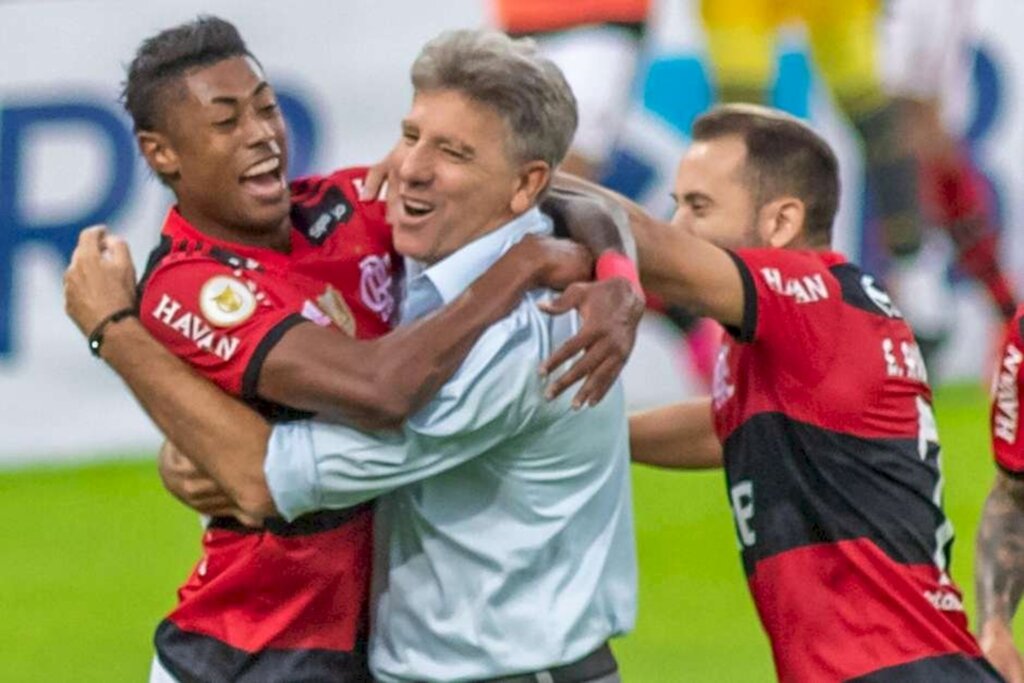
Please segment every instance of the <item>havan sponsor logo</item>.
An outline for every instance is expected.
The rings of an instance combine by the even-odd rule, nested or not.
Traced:
[[[996,378],[995,393],[994,428],[994,436],[1011,445],[1016,443],[1019,421],[1019,398],[1017,384],[1021,363],[1024,358],[1024,353],[1013,344],[1009,344]]]
[[[229,361],[238,349],[239,343],[239,338],[219,333],[198,314],[182,309],[182,304],[168,295],[164,293],[160,300],[151,313],[152,316],[194,343],[196,347],[220,358],[225,361]]]
[[[784,278],[778,268],[762,268],[760,272],[767,286],[776,293],[794,298],[798,304],[815,303],[829,298],[829,292],[821,274],[817,274],[795,278]]]

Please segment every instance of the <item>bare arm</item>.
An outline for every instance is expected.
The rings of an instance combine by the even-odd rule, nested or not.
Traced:
[[[629,419],[631,457],[633,462],[670,469],[704,469],[721,467],[723,463],[721,445],[713,428],[710,398],[680,403],[632,414]]]
[[[555,182],[556,187],[583,193],[626,211],[636,244],[641,278],[645,288],[661,296],[664,301],[687,309],[695,314],[712,318],[727,326],[738,327],[742,322],[744,306],[744,292],[739,270],[726,251],[681,229],[653,218],[634,202],[605,188],[572,176],[557,174]]]
[[[259,396],[332,419],[345,419],[366,428],[394,427],[428,401],[459,366],[482,332],[490,325],[510,312],[526,291],[542,284],[563,287],[576,280],[590,278],[591,261],[582,248],[567,242],[550,239],[528,239],[516,245],[454,301],[436,313],[372,341],[358,341],[313,324],[299,324],[287,332],[268,354],[259,378]]]
[[[976,542],[976,590],[978,605],[978,620],[979,640],[985,654],[1011,683],[1024,682],[1024,664],[1014,645],[1012,634],[1012,621],[1024,591],[1024,480],[1015,479],[1000,470],[985,502]]]
[[[270,427],[259,415],[200,376],[153,338],[136,318],[129,317],[107,326],[102,340],[100,355],[116,370],[163,433],[180,449],[194,459],[199,469],[209,474],[241,510],[263,510],[267,515],[266,503],[270,498],[263,472],[263,464]],[[88,335],[111,313],[134,305],[134,270],[126,243],[99,227],[83,230],[64,279],[66,311],[84,334]]]
[[[121,377],[162,432],[204,472],[212,478],[235,504],[239,511],[263,517],[274,512],[266,507],[271,498],[262,469],[271,427],[261,416],[199,375],[155,340],[135,318],[128,318],[108,328],[101,351],[102,357]]]
[[[541,209],[552,218],[555,225],[556,234],[565,234],[578,243],[584,245],[596,259],[608,251],[618,252],[636,261],[636,247],[625,210],[617,204],[601,201],[584,193],[568,187],[553,187],[541,204]]]

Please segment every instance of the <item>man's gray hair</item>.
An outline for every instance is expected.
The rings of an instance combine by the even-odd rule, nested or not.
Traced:
[[[554,168],[564,159],[574,135],[578,120],[576,100],[563,74],[553,62],[541,55],[535,42],[529,39],[513,39],[498,31],[482,30],[455,30],[442,33],[424,46],[412,67],[411,74],[413,87],[417,93],[442,90],[453,90],[494,109],[505,122],[510,134],[507,144],[511,156],[519,162],[542,160]]]

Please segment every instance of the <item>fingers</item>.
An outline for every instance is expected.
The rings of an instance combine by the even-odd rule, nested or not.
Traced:
[[[122,266],[131,264],[131,258],[130,251],[125,240],[118,236],[114,235],[108,235],[103,242],[103,253],[106,258],[117,265]]]
[[[592,346],[564,373],[553,380],[546,391],[545,395],[550,400],[559,396],[567,389],[586,377],[589,373],[600,365],[602,358]],[[581,407],[583,403],[579,402],[579,391],[573,401],[573,408]]]
[[[622,361],[613,356],[607,358],[594,370],[589,373],[583,385],[574,397],[573,405],[577,407],[588,405],[592,407],[601,401],[613,385],[621,372],[623,365]]]
[[[107,234],[107,229],[105,225],[95,225],[84,229],[79,233],[78,242],[78,247],[87,250],[92,250],[96,253],[100,252],[102,243]]]
[[[360,201],[367,202],[376,200],[381,194],[384,185],[388,178],[391,163],[389,154],[387,157],[370,168],[365,178],[359,193],[359,197]]]
[[[580,305],[583,297],[583,290],[581,286],[574,284],[569,287],[566,291],[552,300],[540,302],[537,308],[550,315],[560,315],[576,308]]]
[[[614,346],[602,341],[598,341],[588,347],[583,355],[564,373],[553,380],[545,392],[546,399],[554,399],[582,380],[582,385],[573,397],[572,406],[576,409],[586,405],[595,405],[602,400],[618,377],[624,365],[626,356],[616,350]],[[580,341],[584,346],[587,342]]]
[[[564,364],[593,343],[595,336],[589,329],[584,329],[565,342],[541,364],[540,372],[542,376],[548,376]],[[550,397],[559,395],[560,390]]]

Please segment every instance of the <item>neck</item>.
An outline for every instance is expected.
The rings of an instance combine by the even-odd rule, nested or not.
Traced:
[[[278,225],[267,228],[260,226],[239,227],[227,226],[212,220],[200,213],[191,210],[184,205],[179,204],[179,211],[184,219],[198,231],[214,239],[252,247],[266,248],[285,253],[289,252],[291,247],[290,231],[291,227],[290,219],[287,215]]]

